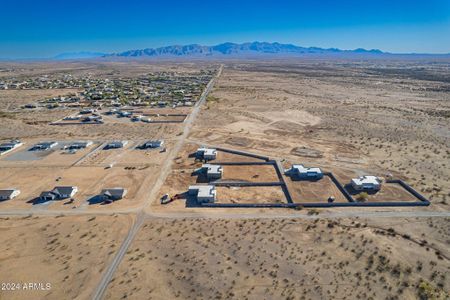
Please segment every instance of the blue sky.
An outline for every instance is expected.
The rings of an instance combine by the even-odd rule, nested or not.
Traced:
[[[307,1],[243,1],[202,1],[175,0],[161,1],[129,0],[125,1],[47,0],[0,0],[0,58],[31,58],[50,57],[63,52],[89,51],[112,52],[170,45],[196,43],[210,45],[229,41],[233,42],[262,41],[291,43],[302,46],[335,47],[344,49],[365,48],[375,48],[392,52],[450,53],[450,0],[406,0],[350,1],[345,0]]]

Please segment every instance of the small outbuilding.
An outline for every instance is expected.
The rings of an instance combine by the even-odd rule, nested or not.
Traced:
[[[189,186],[188,195],[194,197],[196,197],[197,202],[200,203],[214,203],[216,199],[216,190],[215,186],[209,185],[197,185],[193,186]]]
[[[360,176],[362,177],[352,179],[350,185],[351,183],[352,188],[358,191],[365,191],[363,190],[372,191],[376,191],[380,190],[381,186],[381,179],[375,176],[367,175],[365,176]]]
[[[0,189],[0,201],[9,200],[10,200],[16,197],[20,194],[20,190],[12,188],[10,189]]]
[[[292,178],[306,180],[317,180],[323,178],[323,173],[321,169],[317,167],[306,167],[301,164],[295,164],[291,166],[291,168],[286,171],[285,174],[292,177]]]

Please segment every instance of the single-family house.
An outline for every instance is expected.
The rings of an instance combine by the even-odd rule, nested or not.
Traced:
[[[124,140],[125,141],[114,141],[110,142],[105,145],[104,149],[115,149],[122,148],[128,144],[128,141]]]
[[[59,186],[52,189],[54,190],[42,192],[40,196],[40,199],[47,201],[54,200],[60,200],[64,199],[71,198],[78,192],[78,188],[75,186]]]
[[[12,188],[8,189],[0,189],[0,201],[9,200],[10,200],[16,197],[20,194],[20,190]]]
[[[317,180],[323,178],[323,173],[321,169],[317,167],[306,167],[301,164],[295,164],[291,166],[291,168],[286,171],[285,174],[292,177],[292,178],[306,180]]]
[[[164,141],[162,140],[150,140],[141,145],[140,148],[144,149],[151,148],[158,148],[163,146],[164,145]]]
[[[202,171],[205,172],[207,178],[210,179],[218,179],[222,178],[223,174],[223,168],[221,165],[207,164],[203,164],[202,167]]]
[[[212,160],[216,159],[217,155],[217,150],[212,148],[208,148],[202,147],[200,148],[198,148],[196,152],[196,158],[199,159],[209,161],[207,160]]]
[[[358,178],[355,178],[351,180],[351,185],[355,190],[360,191],[364,190],[371,191],[376,191],[380,190],[381,186],[381,179],[375,176],[367,175],[366,176],[362,176]]]
[[[90,114],[94,112],[94,110],[92,109],[84,109],[79,112],[81,114]]]
[[[58,143],[54,141],[48,141],[44,142],[40,142],[34,145],[30,148],[30,151],[44,151],[49,150],[57,145]]]
[[[209,185],[196,185],[192,186],[189,186],[188,195],[195,197],[198,203],[214,203],[216,199],[216,190],[215,186]]]
[[[117,187],[113,188],[107,188],[102,190],[100,194],[101,197],[106,201],[116,201],[122,199],[127,193],[127,189],[125,189],[121,187]]]
[[[74,142],[64,147],[64,149],[75,150],[84,149],[92,145],[94,143],[91,141],[76,141],[78,142]]]
[[[23,145],[23,143],[18,140],[14,140],[12,141],[0,144],[0,155],[2,155],[14,150],[15,149]]]

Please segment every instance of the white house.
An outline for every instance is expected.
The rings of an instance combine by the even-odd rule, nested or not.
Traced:
[[[203,186],[205,185],[197,185],[195,186],[189,186],[188,195],[193,196],[195,196],[198,203],[214,203],[216,199],[216,191],[215,186],[209,185]]]
[[[84,109],[79,112],[81,114],[90,114],[94,112],[94,110],[92,109]]]
[[[12,151],[17,148],[23,145],[23,143],[18,140],[14,140],[9,142],[0,144],[0,155],[2,155]]]
[[[62,119],[64,120],[78,120],[82,117],[79,115],[73,115],[71,116],[67,116]]]
[[[202,147],[200,148],[198,148],[196,152],[196,158],[206,160],[212,160],[216,159],[217,155],[217,150],[212,148],[208,148]]]
[[[380,189],[381,187],[381,179],[375,176],[367,175],[366,176],[362,176],[358,178],[355,178],[351,180],[351,185],[354,189],[359,191],[362,190],[376,191]]]
[[[0,201],[9,200],[10,200],[16,197],[20,194],[20,190],[12,188],[10,189],[1,189],[0,192]]]
[[[47,142],[41,142],[34,145],[32,147],[30,150],[31,151],[43,151],[48,150],[56,146],[58,143],[54,141],[49,141]]]
[[[92,145],[94,143],[91,141],[80,141],[78,142],[74,142],[64,147],[64,149],[75,150],[84,149]]]
[[[202,169],[205,173],[206,171],[206,177],[209,179],[220,179],[223,175],[223,169],[221,165],[205,164],[202,165]]]
[[[298,179],[315,180],[323,178],[323,173],[321,169],[316,167],[306,167],[301,164],[295,164],[291,166],[291,168],[286,171],[285,174]]]

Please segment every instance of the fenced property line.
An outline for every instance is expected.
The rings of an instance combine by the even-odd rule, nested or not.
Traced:
[[[212,164],[218,165],[241,166],[250,165],[272,165],[274,168],[278,178],[280,182],[260,182],[256,183],[248,182],[231,182],[221,181],[209,182],[213,185],[218,186],[233,186],[240,187],[263,186],[280,186],[286,199],[287,203],[293,203],[292,197],[282,174],[282,168],[277,160],[271,160],[267,157],[262,156],[245,152],[232,150],[223,148],[216,148],[217,150],[245,156],[255,157],[266,161],[260,162],[213,162]]]
[[[185,122],[185,119],[181,120],[167,120],[153,121],[141,122],[145,124],[146,123],[150,124],[163,123],[181,123]]]
[[[355,202],[355,201],[345,188],[337,179],[331,172],[324,172],[324,175],[329,177],[339,190],[349,202]]]
[[[227,149],[227,148],[216,147],[216,151],[217,150],[228,153],[235,154],[243,156],[245,156],[260,159],[267,161],[271,160],[269,158],[269,157],[264,156],[247,152],[238,150]]]
[[[226,148],[216,147],[217,150],[228,153],[265,160],[262,162],[213,162],[210,164],[223,165],[237,165],[242,166],[249,165],[273,165],[279,180],[278,182],[265,182],[215,181],[209,183],[216,186],[233,186],[240,187],[263,186],[280,186],[282,189],[288,203],[202,203],[198,207],[208,207],[212,208],[216,207],[231,208],[301,208],[321,208],[344,207],[405,207],[426,206],[430,205],[430,201],[402,180],[396,179],[385,181],[389,184],[398,184],[420,201],[409,202],[403,201],[358,202],[352,196],[331,172],[324,172],[323,175],[329,177],[348,202],[321,202],[294,202],[283,174],[283,168],[278,160],[272,160],[268,157],[243,151],[228,149]]]
[[[255,165],[272,165],[274,164],[273,161],[269,161],[253,162],[228,162],[212,161],[214,162],[209,162],[209,164],[216,165],[241,166],[250,165],[248,166]]]
[[[138,111],[134,111],[132,112],[138,113],[142,113],[142,115],[147,116],[156,116],[173,117],[185,117],[185,118],[189,115],[187,114],[163,114],[149,113],[145,113]]]
[[[331,203],[325,202],[296,203],[204,203],[200,204],[200,207],[223,208],[321,208],[344,207],[407,207],[428,206],[429,203],[421,201],[419,202],[341,202],[343,203],[335,202]]]
[[[280,162],[275,160],[271,162],[273,162],[275,170],[280,181],[281,182],[283,183],[282,188],[284,194],[288,203],[293,203],[293,200],[287,185],[284,177],[283,176],[283,167],[282,167]]]
[[[281,186],[285,184],[282,182],[256,182],[236,181],[211,181],[209,184],[216,186],[223,187],[254,187],[275,186]]]
[[[48,124],[51,125],[56,125],[60,126],[69,125],[101,125],[105,123],[103,122],[63,122],[55,121],[57,122],[52,122]]]
[[[399,179],[395,179],[391,180],[387,180],[386,183],[393,183],[398,184],[404,188],[407,191],[419,200],[427,204],[428,206],[430,203],[431,202],[427,199],[425,197],[415,190],[413,188],[403,181]]]

